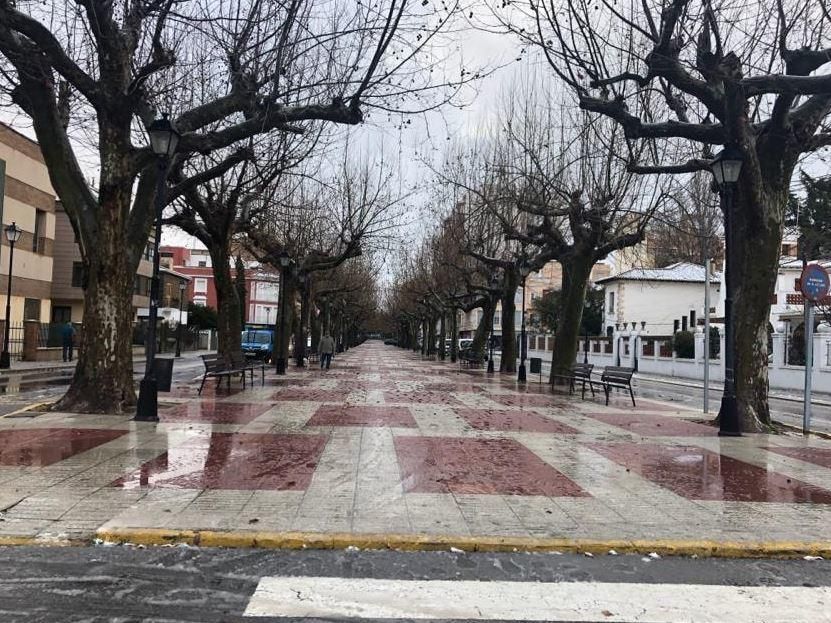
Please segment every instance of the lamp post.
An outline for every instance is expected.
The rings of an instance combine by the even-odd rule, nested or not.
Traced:
[[[5,322],[2,353],[0,353],[0,369],[6,369],[10,368],[10,354],[9,350],[10,332],[10,310],[13,258],[14,246],[22,234],[22,230],[14,222],[5,228],[5,234],[10,247],[9,260],[9,270],[7,284],[7,296],[5,314]]]
[[[179,290],[180,294],[179,301],[179,316],[177,328],[176,347],[175,357],[181,357],[182,322],[183,312],[183,306],[187,284],[186,282],[182,281],[179,285]]]
[[[493,353],[494,347],[494,336],[496,305],[494,305],[492,312],[490,326],[489,351],[487,373],[494,373],[495,370]],[[490,280],[491,291],[495,289],[498,283],[496,274],[492,274]],[[490,298],[491,294],[489,291],[488,295]]]
[[[157,182],[155,202],[155,232],[152,276],[148,317],[148,329],[146,353],[145,373],[140,385],[135,421],[145,421],[158,422],[157,408],[158,388],[154,365],[156,350],[156,325],[158,316],[159,282],[159,272],[160,266],[159,249],[162,230],[162,215],[166,197],[166,180],[169,163],[176,150],[180,136],[168,118],[168,114],[164,113],[162,118],[154,120],[149,129],[151,147],[157,158]]]
[[[735,356],[733,302],[735,286],[735,263],[730,256],[735,253],[733,242],[733,189],[739,178],[742,166],[743,155],[735,146],[729,145],[712,160],[711,167],[715,181],[718,186],[723,204],[725,219],[726,256],[725,295],[725,348],[724,359],[725,367],[724,390],[719,415],[719,436],[741,436],[741,428],[737,407],[734,360]]]
[[[277,338],[275,341],[278,348],[275,359],[275,372],[279,375],[285,375],[287,363],[284,345],[286,313],[285,296],[286,289],[285,284],[288,269],[291,259],[285,250],[279,254],[280,276],[280,280],[278,308],[278,325]]]
[[[530,271],[529,267],[524,264],[520,267],[520,272],[522,279],[521,283],[522,291],[522,303],[521,328],[520,363],[517,379],[518,383],[525,383],[527,378],[525,362],[527,354],[526,323],[525,314],[526,298],[525,294],[526,286],[526,279]]]

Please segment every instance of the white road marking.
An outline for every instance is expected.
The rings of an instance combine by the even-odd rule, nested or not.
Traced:
[[[742,587],[710,585],[570,582],[553,583],[454,581],[425,581],[312,577],[263,577],[244,612],[246,617],[332,617],[339,618],[513,620],[633,623],[823,623],[831,621],[831,587]]]

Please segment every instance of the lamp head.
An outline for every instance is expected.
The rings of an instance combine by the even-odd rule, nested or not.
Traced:
[[[163,113],[162,118],[154,120],[150,126],[149,131],[151,146],[153,151],[157,156],[169,158],[175,153],[179,141],[180,135],[168,117],[168,113]]]
[[[739,178],[743,161],[743,154],[734,146],[728,145],[718,154],[715,157],[711,163],[711,169],[716,182],[720,188],[736,183]]]
[[[22,229],[16,226],[16,222],[12,222],[12,224],[8,225],[5,229],[5,234],[7,239],[10,244],[16,243],[20,238],[22,234]]]

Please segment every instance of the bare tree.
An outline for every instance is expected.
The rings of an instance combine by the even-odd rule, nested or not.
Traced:
[[[295,323],[295,353],[297,364],[302,365],[314,293],[314,274],[326,271],[332,271],[348,260],[385,245],[405,208],[407,196],[393,193],[392,172],[382,158],[375,160],[352,158],[348,150],[329,180],[316,179],[308,175],[297,177],[296,184],[283,186],[274,194],[262,199],[264,207],[251,218],[245,228],[249,249],[258,259],[275,267],[280,267],[279,258],[285,254],[292,259],[292,268],[285,272],[284,295],[291,302],[300,294],[299,322]],[[292,323],[288,320],[280,328],[280,344],[285,352],[276,355],[286,358]]]
[[[738,405],[744,431],[765,430],[771,422],[767,397],[767,328],[770,299],[776,277],[786,202],[793,170],[802,154],[831,145],[828,117],[831,110],[831,50],[826,45],[831,13],[825,0],[808,3],[765,0],[752,4],[729,0],[717,4],[707,0],[649,0],[621,5],[613,0],[559,0],[549,3],[529,2],[494,5],[494,15],[526,45],[540,49],[552,70],[578,95],[580,108],[616,121],[630,140],[661,146],[665,159],[676,160],[634,169],[642,173],[690,173],[710,167],[712,145],[730,145],[741,153],[744,161],[730,216],[736,232],[728,247],[728,279],[735,291],[733,312],[735,376]]]
[[[713,192],[711,175],[699,172],[681,179],[671,191],[667,202],[655,216],[647,234],[647,247],[657,266],[665,266],[675,262],[687,262],[701,264],[708,258],[717,262],[723,260],[722,225],[722,215],[717,195]]]
[[[158,110],[170,110],[182,136],[172,163],[246,142],[252,136],[274,131],[303,133],[311,120],[358,125],[368,108],[396,110],[433,107],[447,98],[442,86],[452,82],[451,92],[475,73],[446,79],[424,69],[442,56],[436,34],[458,7],[454,4],[440,7],[403,0],[383,0],[378,3],[317,3],[310,0],[219,2],[208,0],[81,0],[63,3],[24,3],[0,0],[0,89],[31,118],[54,187],[65,208],[80,245],[85,274],[85,325],[75,377],[57,409],[100,412],[122,411],[135,403],[130,345],[132,281],[154,219],[153,201],[160,169],[143,136]],[[81,161],[92,152],[99,165],[97,188],[91,188]],[[230,167],[227,160],[193,176],[189,183],[203,182]]]

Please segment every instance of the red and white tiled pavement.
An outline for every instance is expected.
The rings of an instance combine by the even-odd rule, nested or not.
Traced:
[[[44,540],[94,538],[97,529],[148,528],[490,536],[557,537],[580,539],[697,539],[721,541],[831,541],[831,441],[794,435],[750,435],[740,438],[719,438],[714,428],[696,421],[701,414],[641,399],[635,409],[622,394],[607,408],[601,401],[551,394],[534,381],[526,389],[481,371],[460,371],[454,364],[429,361],[396,348],[371,342],[337,356],[330,371],[290,369],[284,378],[269,374],[264,385],[224,394],[209,388],[198,398],[194,385],[178,387],[163,399],[160,424],[134,423],[124,416],[45,413],[32,417],[0,418],[0,535]]]

